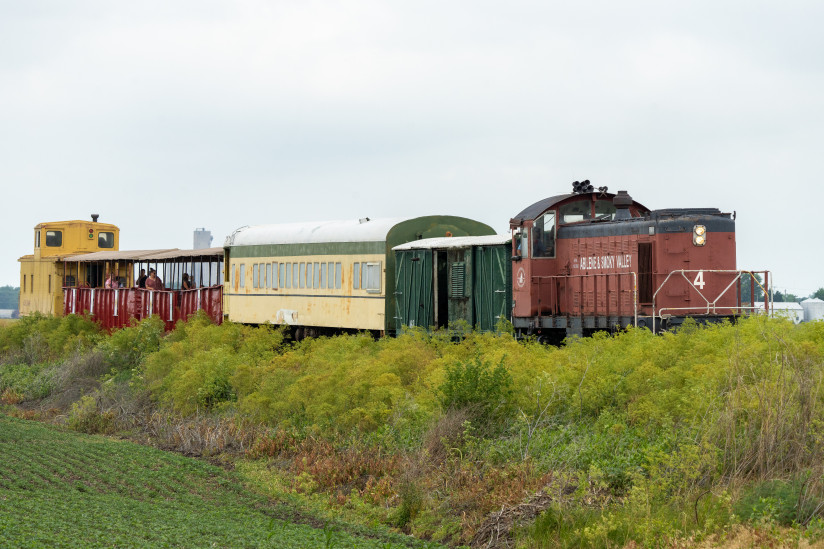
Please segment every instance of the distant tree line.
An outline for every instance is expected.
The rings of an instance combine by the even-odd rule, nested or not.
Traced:
[[[17,309],[19,302],[19,287],[4,286],[0,288],[0,309]]]
[[[808,296],[799,296],[788,292],[784,293],[777,291],[774,293],[773,300],[776,302],[799,302],[804,300],[808,298],[815,298],[819,299],[824,300],[824,286]]]

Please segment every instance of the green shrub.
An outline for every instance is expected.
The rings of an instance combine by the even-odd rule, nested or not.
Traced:
[[[22,356],[25,363],[32,364],[57,360],[73,352],[85,350],[94,345],[101,338],[101,331],[98,325],[84,317],[77,315],[68,315],[64,317],[48,316],[36,313],[21,318],[17,321],[8,325],[0,326],[0,353],[5,356],[14,355]]]
[[[0,392],[6,389],[10,389],[23,396],[27,400],[44,398],[51,394],[55,387],[56,370],[54,366],[43,363],[30,365],[26,364],[0,364]]]
[[[472,415],[480,424],[485,425],[502,420],[512,413],[512,377],[507,370],[502,359],[494,368],[490,369],[489,363],[483,361],[479,355],[474,360],[446,367],[446,379],[439,389],[441,395],[441,404],[444,409],[469,409]]]
[[[790,480],[775,479],[757,483],[747,487],[740,498],[734,505],[735,513],[746,520],[756,523],[772,523],[784,526],[790,526],[794,524],[807,523],[814,515],[821,502],[820,499],[813,500],[802,497],[805,484],[799,480]]]
[[[104,355],[111,368],[117,371],[129,370],[138,367],[145,357],[159,349],[161,340],[164,334],[165,328],[164,322],[157,316],[151,316],[132,325],[114,332],[100,343],[98,348]]]
[[[113,413],[109,411],[100,411],[96,397],[85,395],[78,401],[72,404],[67,421],[67,426],[71,429],[80,432],[92,434],[111,434],[115,432],[115,417]]]

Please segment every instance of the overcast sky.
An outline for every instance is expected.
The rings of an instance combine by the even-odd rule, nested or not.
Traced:
[[[237,227],[254,224],[351,218],[448,214],[470,217],[507,232],[509,219],[534,201],[570,190],[572,180],[590,179],[594,185],[625,190],[647,207],[713,207],[737,212],[738,268],[771,269],[778,289],[806,295],[824,285],[824,251],[821,246],[824,160],[824,3],[817,1],[498,1],[219,1],[0,0],[0,177],[3,187],[3,235],[0,245],[0,285],[19,285],[19,257],[32,252],[33,226],[46,220],[87,219],[92,212],[121,227],[121,249],[191,247],[194,228],[211,229],[216,246]]]

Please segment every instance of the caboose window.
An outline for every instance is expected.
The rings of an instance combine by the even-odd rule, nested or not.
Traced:
[[[534,258],[555,258],[555,211],[549,211],[538,218],[534,221],[532,229],[532,250]]]
[[[105,248],[109,249],[114,247],[114,232],[99,232],[98,235],[98,248]]]
[[[62,246],[62,231],[58,231],[46,231],[46,247],[58,247]]]

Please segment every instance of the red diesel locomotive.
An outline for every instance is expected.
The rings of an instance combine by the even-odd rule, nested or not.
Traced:
[[[595,190],[589,181],[573,183],[573,193],[550,197],[528,207],[510,221],[513,241],[512,276],[513,292],[512,321],[519,334],[534,334],[543,339],[554,340],[570,335],[584,335],[595,330],[613,330],[632,325],[657,330],[678,327],[688,316],[702,323],[729,319],[754,309],[754,298],[742,307],[740,292],[742,276],[756,280],[752,272],[736,270],[735,215],[712,208],[650,210],[634,200],[624,190],[612,195],[605,186]],[[768,282],[768,273],[763,271],[764,287]]]

